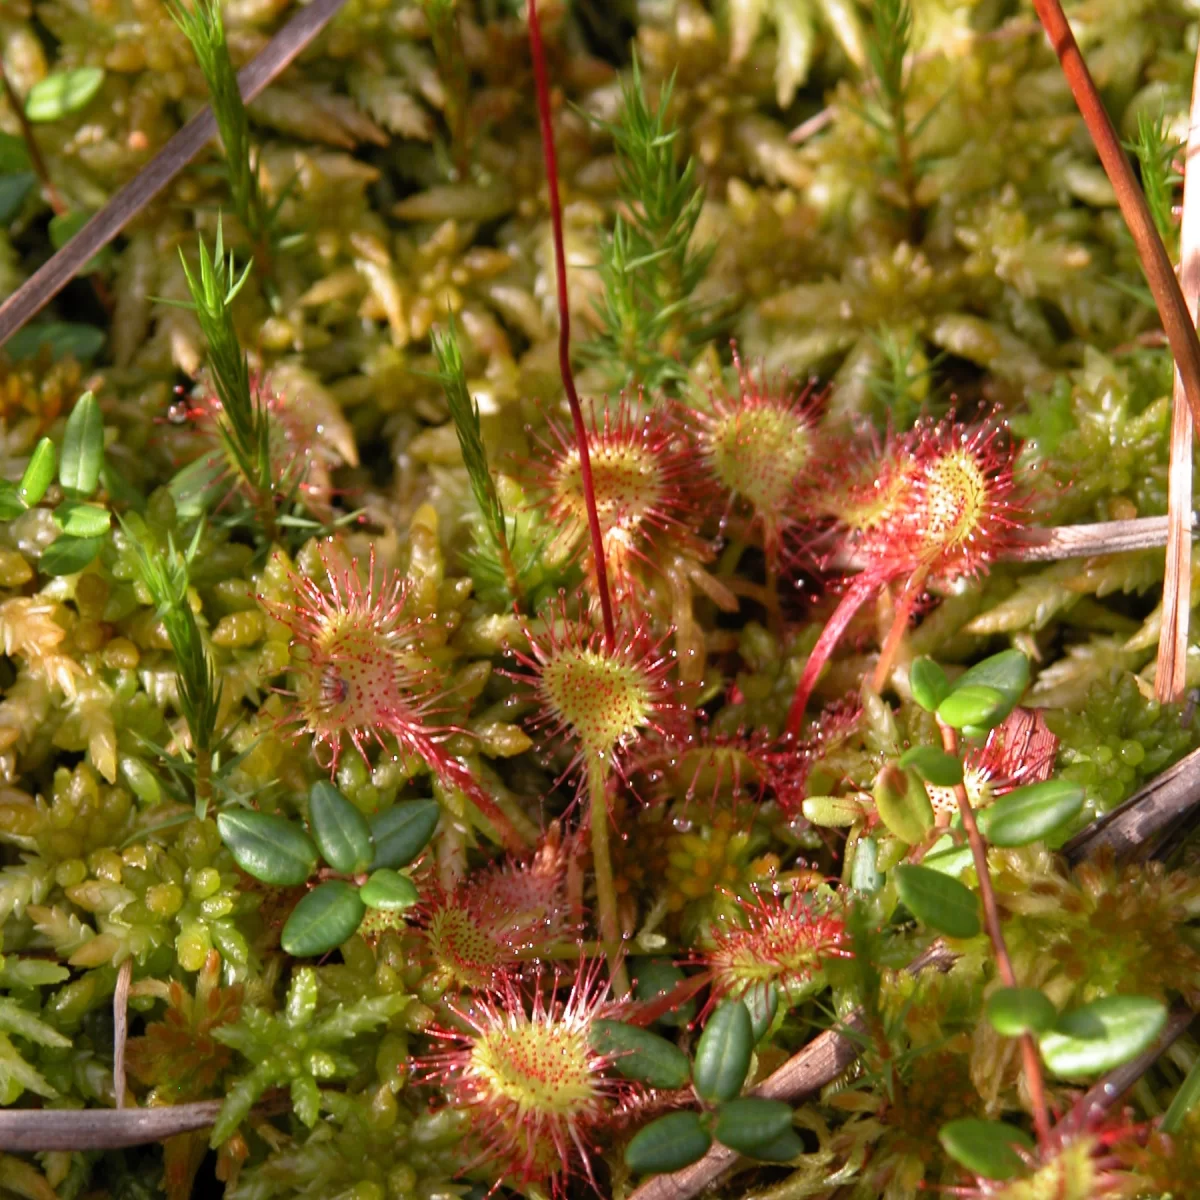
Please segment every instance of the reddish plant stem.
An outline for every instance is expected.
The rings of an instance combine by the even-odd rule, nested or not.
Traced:
[[[1059,0],[1033,0],[1035,10],[1055,51],[1105,171],[1113,187],[1120,210],[1133,239],[1181,377],[1195,428],[1200,424],[1200,343],[1171,260],[1158,234],[1144,196],[1070,28]]]
[[[67,212],[67,207],[53,182],[30,123],[25,113],[24,105],[0,63],[0,81],[11,109],[17,120],[36,175],[40,182],[46,197],[56,215],[61,215]]]
[[[995,892],[991,882],[986,849],[964,783],[955,786],[955,794],[975,866],[983,904],[985,923],[997,962],[998,973],[1005,986],[1011,988],[1018,986],[1003,934]],[[1031,1035],[1025,1034],[1020,1038],[1024,1073],[1032,1104],[1034,1122],[1040,1145],[1046,1146],[1052,1136],[1039,1053]],[[958,732],[938,719],[938,723],[945,752],[957,757],[959,749]]]
[[[917,602],[924,588],[928,574],[928,566],[922,565],[917,568],[906,583],[897,604],[891,628],[884,643],[871,680],[871,687],[877,693],[882,691],[886,685]]]
[[[561,202],[558,185],[558,174],[545,55],[536,0],[528,0],[528,25],[540,126],[547,181],[556,266],[556,284],[559,327],[558,349],[560,370],[570,409],[580,463],[580,478],[587,511],[589,531],[596,568],[596,578],[603,623],[606,649],[611,652],[615,646],[615,626],[603,538],[598,516],[586,428],[570,362],[570,322]]]

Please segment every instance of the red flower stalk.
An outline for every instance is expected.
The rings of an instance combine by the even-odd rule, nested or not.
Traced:
[[[507,1181],[518,1186],[544,1185],[557,1197],[565,1195],[571,1176],[583,1175],[596,1187],[589,1157],[598,1133],[611,1122],[616,1106],[636,1088],[608,1073],[614,1058],[593,1049],[592,1034],[596,1019],[620,1016],[620,1007],[611,1002],[597,962],[581,962],[567,999],[557,998],[558,976],[547,982],[540,973],[527,989],[507,975],[500,977],[496,994],[476,999],[469,1007],[452,1009],[466,1029],[433,1028],[429,1032],[450,1045],[448,1049],[427,1056],[416,1065],[422,1077],[445,1088],[452,1104],[472,1116],[471,1139],[478,1151],[468,1170],[485,1164],[497,1186]]]
[[[859,608],[889,582],[908,576],[871,682],[877,691],[883,688],[915,606],[929,583],[949,584],[982,573],[1007,544],[1024,510],[1012,475],[1017,448],[1008,440],[1002,426],[990,421],[972,428],[949,418],[935,425],[923,423],[902,438],[892,438],[873,481],[859,481],[828,507],[845,529],[844,550],[862,562],[862,572],[851,581],[807,661],[788,713],[787,734],[797,737],[815,681]]]
[[[419,756],[446,785],[461,789],[492,823],[507,846],[518,851],[525,845],[502,811],[461,762],[445,750],[442,742],[456,730],[433,722],[441,709],[440,674],[424,654],[421,642],[422,619],[405,616],[407,580],[397,572],[378,571],[372,546],[365,586],[354,567],[338,570],[324,545],[320,551],[328,585],[326,592],[312,579],[291,575],[298,602],[283,607],[259,597],[270,613],[291,629],[296,712],[290,721],[314,739],[314,750],[326,748],[331,774],[335,772],[346,736],[366,761],[370,743],[384,744],[384,735],[392,736],[403,751]]]
[[[570,362],[570,319],[562,216],[548,79],[539,17],[535,0],[528,0],[528,20],[531,55],[535,78],[535,89],[547,182],[556,267],[556,295],[559,314],[559,333],[558,346],[560,370],[571,414],[579,458],[580,487],[584,498],[592,547],[596,584],[606,643],[610,650],[615,647],[616,633],[603,538],[598,516],[586,428]]]
[[[790,520],[787,510],[802,477],[813,468],[816,454],[816,408],[811,385],[796,391],[783,376],[775,386],[768,387],[764,368],[757,381],[734,350],[733,357],[738,376],[737,392],[710,392],[712,411],[693,414],[699,428],[698,441],[708,469],[730,497],[730,503],[740,501],[750,509],[753,523],[761,527],[765,551],[773,570],[777,561],[781,534]]]
[[[741,916],[737,924],[726,923],[712,932],[712,947],[701,956],[713,976],[710,1005],[727,996],[739,997],[773,982],[791,1006],[821,986],[820,972],[825,959],[851,956],[844,945],[845,925],[841,918],[830,912],[828,902],[811,894],[763,895],[757,892],[752,900],[739,900]]]
[[[1045,781],[1053,774],[1059,739],[1047,727],[1042,712],[1015,708],[1003,723],[990,731],[983,747],[971,750],[963,760],[964,782],[973,808],[977,810],[1017,787]],[[955,788],[926,784],[934,811],[946,819],[952,819],[958,811]]]
[[[504,862],[474,873],[450,895],[439,898],[425,908],[424,926],[428,946],[436,964],[461,986],[482,990],[491,988],[525,953],[541,951],[573,932],[565,886],[565,864],[560,843],[547,844],[529,863]]]
[[[595,504],[608,573],[616,599],[628,599],[635,589],[638,565],[654,566],[670,558],[671,542],[695,558],[702,549],[685,521],[692,506],[686,483],[691,466],[690,449],[678,429],[670,427],[661,410],[645,410],[622,396],[614,411],[606,409],[599,419],[593,404],[587,437]],[[550,427],[557,444],[542,459],[540,477],[534,482],[557,534],[547,543],[546,554],[559,562],[579,556],[589,538],[589,515],[578,444],[551,420]],[[594,555],[588,554],[591,581],[599,587]]]

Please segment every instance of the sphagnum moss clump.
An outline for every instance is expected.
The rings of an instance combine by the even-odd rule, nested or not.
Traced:
[[[1183,1033],[1114,1107],[1083,1091],[1179,1028],[1169,1015],[1200,997],[1198,857],[1185,821],[1150,845],[1166,863],[1131,863],[1072,838],[1197,747],[1195,707],[1154,701],[1164,554],[1094,543],[1087,557],[1037,561],[1038,527],[1162,517],[1167,507],[1173,361],[1110,187],[1038,21],[1054,2],[708,4],[702,0],[623,6],[424,0],[300,6],[316,40],[247,107],[231,82],[292,16],[286,5],[17,0],[0,13],[0,323],[16,305],[22,326],[0,349],[0,1144],[0,1194],[32,1197],[418,1200],[442,1194],[662,1198],[656,1178],[724,1145],[738,1154],[712,1195],[840,1198],[1186,1196],[1194,1174],[1198,1043]],[[1138,168],[1173,266],[1195,250],[1176,223],[1198,16],[1190,2],[1073,5],[1067,15]],[[35,316],[15,292],[211,100],[222,132]],[[165,1138],[138,1144],[86,1124],[101,1108],[117,1123],[166,1116]],[[842,1075],[812,1073],[833,1024]],[[1155,801],[1195,792],[1189,759]]]

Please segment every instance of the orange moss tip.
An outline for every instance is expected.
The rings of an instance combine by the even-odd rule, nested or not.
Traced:
[[[296,736],[311,735],[317,755],[324,746],[331,772],[335,772],[346,737],[366,760],[370,744],[384,745],[384,735],[391,735],[403,750],[416,754],[438,774],[457,783],[463,768],[437,744],[453,730],[429,723],[439,710],[439,674],[425,656],[420,643],[422,619],[405,616],[407,583],[399,573],[378,568],[372,547],[365,584],[354,566],[338,569],[330,553],[331,540],[319,549],[326,576],[324,589],[313,579],[291,574],[297,602],[285,606],[262,600],[269,613],[288,627],[292,635],[295,711],[289,722],[299,727]]]
[[[737,391],[710,391],[711,411],[693,413],[699,447],[708,470],[731,499],[747,506],[754,522],[762,529],[766,551],[773,556],[777,551],[782,530],[795,520],[791,502],[801,480],[815,468],[818,458],[817,407],[812,383],[797,389],[784,373],[773,385],[767,382],[765,368],[761,368],[758,379],[744,364],[734,348],[733,357],[738,379]]]
[[[530,861],[505,860],[474,873],[451,894],[438,896],[423,906],[422,920],[428,949],[433,962],[459,985],[478,990],[492,989],[519,962],[522,954],[538,952],[576,932],[570,916],[565,883],[565,860],[560,843],[548,841]]]
[[[812,893],[770,894],[765,896],[757,890],[752,898],[740,900],[735,921],[728,921],[711,930],[711,946],[700,958],[713,974],[710,1005],[727,996],[741,997],[754,990],[774,983],[789,1004],[795,1004],[820,986],[821,967],[828,958],[851,956],[845,945],[845,922],[832,911],[830,900]]]
[[[568,616],[565,595],[560,595],[557,605],[548,608],[541,632],[525,626],[530,651],[511,651],[527,672],[513,675],[535,691],[540,709],[529,725],[552,742],[564,737],[576,746],[576,752],[565,774],[573,773],[588,758],[601,761],[625,780],[630,749],[647,733],[668,737],[683,713],[671,675],[676,651],[665,648],[666,636],[656,641],[643,621],[618,625],[616,643],[608,649],[602,632],[586,621]]]
[[[663,407],[646,407],[622,395],[613,407],[590,406],[587,441],[598,518],[611,587],[617,600],[636,593],[639,573],[681,553],[689,557],[707,558],[706,547],[692,531],[697,504],[689,481],[694,472],[687,435]],[[553,561],[565,561],[583,553],[595,578],[579,452],[573,433],[548,420],[554,443],[544,442],[530,479],[531,490],[539,499],[550,525],[556,529],[544,551]]]
[[[498,977],[495,992],[452,1009],[462,1028],[432,1027],[428,1032],[448,1046],[415,1063],[419,1078],[441,1085],[453,1106],[469,1114],[475,1157],[465,1170],[485,1165],[498,1185],[507,1181],[522,1187],[535,1183],[549,1188],[554,1196],[564,1196],[571,1179],[581,1175],[596,1186],[589,1157],[601,1131],[610,1126],[617,1108],[636,1086],[610,1075],[613,1057],[593,1049],[592,1032],[596,1019],[620,1017],[624,1008],[610,1000],[602,962],[581,960],[565,1000],[559,996],[561,978],[541,972],[525,985],[507,973]]]

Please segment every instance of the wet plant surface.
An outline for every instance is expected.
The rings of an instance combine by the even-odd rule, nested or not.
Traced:
[[[1084,0],[1066,14],[1135,174],[1141,224],[1097,130],[1050,0],[411,1],[7,0],[0,28],[0,398],[0,1196],[397,1200],[505,1196],[901,1200],[930,1192],[1020,1200],[1198,1195],[1200,1044],[1186,1029],[1200,992],[1200,878],[1187,816],[1200,662],[1190,644],[1190,366],[1151,246],[1195,294],[1184,168],[1199,17],[1191,1]],[[218,135],[96,244],[85,226],[209,103]],[[1171,825],[1123,857],[1095,847],[1094,827],[1177,764]],[[244,104],[236,72],[275,53],[300,19],[312,43]],[[24,298],[61,247],[87,247],[80,271],[42,307]]]

